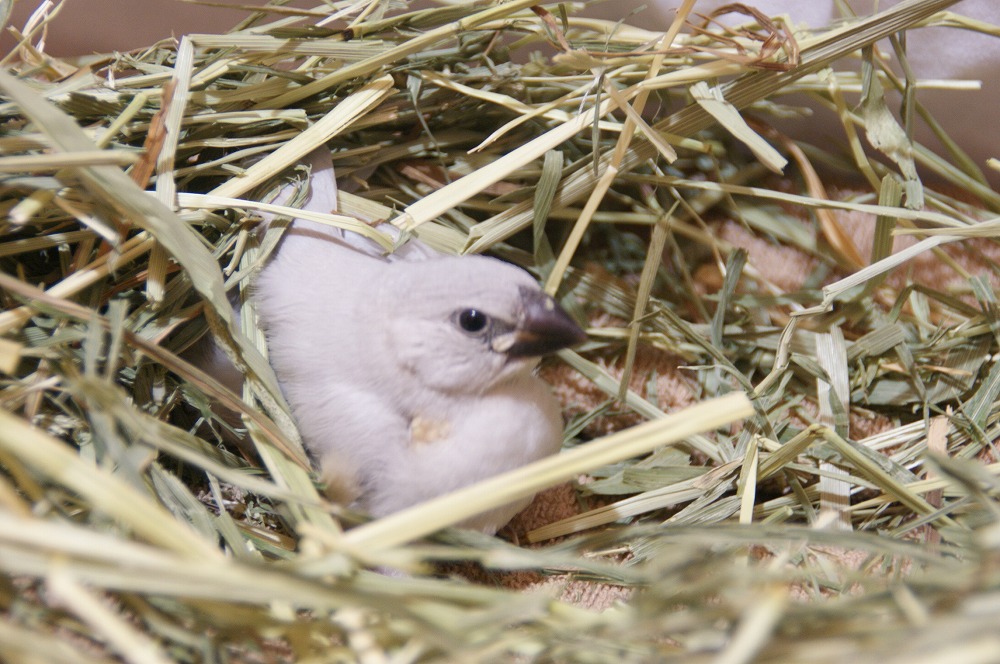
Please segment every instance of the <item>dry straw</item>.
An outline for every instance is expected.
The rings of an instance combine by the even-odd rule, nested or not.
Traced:
[[[686,0],[663,31],[580,17],[578,6],[511,0],[417,10],[376,0],[293,9],[276,2],[225,35],[191,35],[130,53],[58,60],[36,47],[50,13],[41,8],[0,71],[0,571],[0,660],[59,662],[415,661],[1000,662],[1000,488],[995,245],[1000,194],[919,102],[921,89],[949,89],[961,103],[972,82],[919,80],[909,71],[901,30],[940,24],[997,35],[1000,29],[949,12],[956,0],[905,0],[872,17],[847,16],[833,28],[793,26],[744,4],[727,8],[744,22],[734,29],[700,18],[698,2]],[[271,198],[289,179],[303,181],[301,158],[322,144],[330,147],[341,188],[337,213],[309,217],[365,235],[391,251],[387,222],[448,253],[491,252],[526,266],[573,311],[591,322],[589,344],[553,359],[551,374],[587,396],[568,423],[564,454],[368,524],[323,498],[252,320],[234,321],[227,292],[246,289],[277,238],[250,232],[259,215],[289,212]],[[520,534],[520,544],[446,528],[474,512],[576,480],[578,513]],[[744,234],[812,260],[814,272],[799,285],[783,285],[718,230],[718,219],[738,219]],[[795,116],[803,99],[844,130],[843,146],[798,144],[769,127],[772,112]],[[248,377],[241,396],[177,355],[207,328]],[[673,410],[660,387],[664,371],[685,384],[692,408]],[[905,128],[918,119],[937,132],[944,154],[911,142]],[[874,227],[871,249],[860,250],[842,219],[852,214]],[[855,195],[835,197],[828,172],[859,173]],[[919,259],[945,277],[934,283],[910,281],[905,271]],[[903,125],[892,116],[894,91],[906,100]],[[465,580],[474,566],[490,573],[487,584]],[[905,234],[916,242],[893,253],[893,239]],[[408,570],[409,576],[380,574],[378,565]]]

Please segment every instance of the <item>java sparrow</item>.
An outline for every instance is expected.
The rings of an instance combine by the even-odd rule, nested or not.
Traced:
[[[254,282],[253,297],[266,338],[270,361],[309,452],[316,458],[333,498],[379,517],[558,452],[562,436],[561,411],[549,387],[533,373],[542,355],[581,342],[586,334],[526,271],[497,259],[479,256],[447,256],[413,238],[389,255],[365,236],[315,222],[295,219]],[[310,193],[303,209],[326,213],[336,209],[336,183],[328,151],[320,150],[311,155]],[[492,533],[507,523],[530,499],[495,509],[459,525]]]

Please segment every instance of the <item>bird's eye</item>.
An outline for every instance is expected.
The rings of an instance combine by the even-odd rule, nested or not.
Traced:
[[[476,309],[470,309],[461,310],[458,315],[458,322],[460,327],[466,332],[474,334],[481,332],[489,325],[489,317],[484,313]]]

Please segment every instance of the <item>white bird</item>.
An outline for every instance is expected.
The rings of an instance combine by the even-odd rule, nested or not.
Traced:
[[[558,402],[534,370],[543,354],[581,342],[586,335],[527,272],[496,259],[478,256],[448,257],[413,239],[394,253],[383,256],[373,242],[356,234],[297,218],[254,284],[254,301],[266,335],[270,361],[308,449],[318,460],[332,497],[379,517],[555,453],[561,445],[562,419]],[[336,186],[328,155],[315,155],[307,211],[330,212],[336,204]],[[530,498],[473,518],[459,525],[494,533],[522,509]]]

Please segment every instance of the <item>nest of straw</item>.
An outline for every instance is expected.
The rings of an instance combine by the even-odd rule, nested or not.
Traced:
[[[798,30],[742,5],[746,25],[731,29],[695,16],[686,2],[666,33],[577,17],[570,6],[512,2],[411,11],[380,4],[257,13],[227,35],[191,35],[135,52],[76,61],[49,58],[27,33],[0,73],[0,299],[0,656],[9,661],[85,662],[248,661],[714,661],[1000,661],[1000,465],[996,460],[998,396],[995,216],[1000,197],[958,151],[942,156],[910,143],[889,115],[885,90],[899,89],[911,103],[917,82],[894,75],[873,43],[906,28],[938,22],[981,28],[945,11],[955,0],[907,0],[876,17],[852,19],[829,31]],[[329,222],[380,239],[379,224],[392,224],[446,252],[490,252],[527,267],[590,327],[591,342],[546,366],[569,411],[565,454],[496,482],[367,524],[324,499],[268,366],[264,341],[233,320],[226,291],[246,288],[269,249],[251,230],[274,190],[305,175],[295,165],[321,144],[329,146],[343,190]],[[575,514],[522,532],[518,543],[447,528],[465,513],[574,479]],[[842,120],[845,149],[796,143],[770,128],[771,112],[799,113],[787,93],[799,93]],[[177,356],[207,326],[249,377],[240,396]],[[803,279],[788,279],[760,256],[805,264]],[[820,174],[839,171],[862,176],[839,195]],[[217,418],[218,405],[243,415],[240,428]],[[596,611],[594,595],[611,589],[618,602]],[[369,571],[380,564],[412,570],[401,578]],[[244,437],[253,455],[225,443],[226,436]],[[915,279],[914,259],[940,278]],[[920,182],[918,166],[945,186]]]

